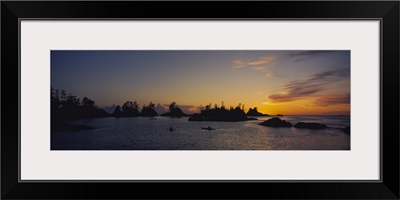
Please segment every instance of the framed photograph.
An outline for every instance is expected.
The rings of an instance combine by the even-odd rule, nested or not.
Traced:
[[[330,1],[184,2],[91,1],[87,2],[17,1],[2,1],[2,106],[1,199],[116,199],[227,198],[304,199],[399,199],[399,1],[376,1],[334,2]],[[147,193],[147,190],[162,189],[170,192]],[[187,193],[176,192],[177,187]],[[260,185],[268,190],[259,191]]]

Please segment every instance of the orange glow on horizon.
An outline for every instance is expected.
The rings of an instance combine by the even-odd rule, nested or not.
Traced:
[[[319,106],[311,104],[311,101],[297,101],[299,102],[282,103],[258,106],[259,112],[272,115],[280,114],[287,115],[336,115],[340,114],[345,115],[350,115],[350,104],[344,104],[325,106]]]

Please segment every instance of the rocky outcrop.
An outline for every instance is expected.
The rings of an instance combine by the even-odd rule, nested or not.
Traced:
[[[279,119],[281,118],[275,117],[274,118],[268,119],[268,120],[261,123],[259,125],[270,127],[292,127],[292,124],[291,123],[284,120]]]
[[[267,114],[265,114],[258,112],[257,107],[253,107],[255,108],[250,108],[246,115],[249,116],[270,116]]]
[[[348,126],[344,128],[340,128],[340,131],[341,129],[344,133],[349,134],[350,134],[350,129],[351,131],[350,126]]]
[[[113,113],[112,112],[112,116],[117,117],[122,117],[122,112],[119,105],[117,106],[116,106]]]
[[[219,107],[215,106],[215,108],[210,109],[210,106],[207,106],[205,110],[201,110],[201,113],[197,113],[188,118],[188,121],[215,121],[234,122],[241,121],[254,120],[254,118],[248,118],[246,114],[240,106],[235,107],[237,108],[232,108],[229,110],[225,109],[225,107]]]
[[[176,107],[174,108],[170,111],[160,115],[162,116],[177,117],[189,116],[187,114],[183,113],[183,112],[180,108]]]
[[[141,114],[142,117],[154,117],[158,115],[157,112],[152,108],[146,107],[142,109]]]

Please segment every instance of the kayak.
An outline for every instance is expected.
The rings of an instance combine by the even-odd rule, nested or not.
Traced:
[[[211,128],[206,128],[202,127],[201,129],[206,130],[215,130],[217,129]]]

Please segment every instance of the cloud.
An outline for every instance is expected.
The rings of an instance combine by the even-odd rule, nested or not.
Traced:
[[[338,51],[324,50],[307,50],[305,51],[292,51],[288,53],[288,56],[291,57],[295,58],[295,63],[310,59],[314,58],[317,56],[324,54],[333,53]]]
[[[238,59],[233,61],[232,62],[232,66],[233,64],[232,68],[236,69],[241,68],[246,66],[246,62],[242,60]]]
[[[273,64],[273,63],[276,59],[278,57],[274,55],[272,56],[268,56],[260,57],[256,60],[246,61],[247,60],[237,59],[232,61],[232,68],[237,69],[243,68],[246,67],[252,67],[253,69],[257,68],[260,69],[260,65],[264,65],[264,67]]]
[[[282,75],[275,72],[270,72],[265,75],[265,76],[269,78],[274,77],[284,77]]]
[[[272,103],[276,103],[289,102],[305,98],[308,98],[322,91],[325,91],[327,85],[340,81],[349,77],[350,73],[349,69],[341,69],[319,73],[312,76],[309,79],[301,81],[293,81],[287,84],[283,85],[283,92],[273,94],[267,97]],[[323,101],[321,99],[321,104]]]
[[[254,67],[253,69],[258,71],[262,71],[266,69],[265,67]]]
[[[307,89],[301,88],[303,89],[298,88],[298,90],[292,89],[290,90],[288,94],[275,94],[268,96],[272,103],[278,103],[289,102],[301,99],[305,97],[316,93],[322,90],[322,88],[311,88]]]
[[[276,59],[276,56],[267,56],[265,57],[260,57],[258,60],[249,62],[246,64],[253,66],[258,65],[262,65],[270,63]]]
[[[187,107],[187,112],[185,113],[196,113],[200,112],[201,108],[199,107],[189,107],[188,109]]]
[[[350,104],[350,94],[342,96],[324,96],[315,100],[314,103],[315,106],[328,106],[335,105],[346,104]]]
[[[350,70],[348,69],[338,69],[340,70],[336,70],[328,71],[313,75],[312,79],[310,80],[320,80],[325,79],[329,77],[335,77],[342,78],[349,77],[350,75]]]

